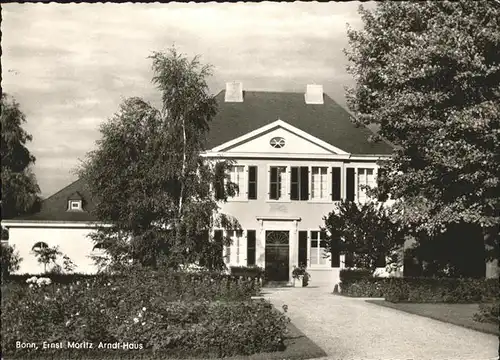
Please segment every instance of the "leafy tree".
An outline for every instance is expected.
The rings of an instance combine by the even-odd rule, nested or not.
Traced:
[[[0,255],[1,259],[1,275],[3,280],[10,272],[19,270],[20,264],[22,260],[19,254],[14,247],[3,243],[1,243],[1,251]]]
[[[44,272],[47,272],[47,266],[51,264],[52,264],[57,267],[59,266],[56,262],[58,256],[63,255],[60,251],[58,246],[51,247],[43,246],[44,247],[40,247],[33,249],[33,251],[36,257],[38,262],[44,266]]]
[[[490,1],[406,1],[402,2],[379,2],[373,12],[359,7],[365,27],[361,30],[348,29],[349,47],[345,52],[350,62],[348,70],[355,78],[356,86],[347,90],[348,104],[359,123],[379,125],[380,131],[372,140],[385,138],[397,147],[392,160],[381,163],[381,171],[376,192],[382,198],[389,196],[398,200],[396,206],[402,209],[397,214],[406,222],[433,235],[466,224],[484,234],[490,257],[498,257],[498,226],[500,222],[499,202],[500,146],[499,132],[500,112],[500,2]]]
[[[26,147],[27,142],[32,141],[32,136],[27,133],[22,127],[26,120],[25,116],[20,109],[18,103],[13,99],[2,93],[1,102],[1,151],[1,170],[2,188],[1,213],[3,219],[9,219],[36,210],[40,203],[39,194],[40,190],[34,174],[31,169],[31,165],[35,163],[35,158]],[[2,238],[7,237],[6,231],[2,226]]]
[[[113,224],[94,233],[92,239],[106,248],[114,264],[127,264],[132,261],[148,266],[157,266],[161,264],[174,267],[182,263],[204,262],[213,267],[223,267],[221,245],[227,243],[227,239],[215,240],[208,231],[213,226],[238,227],[236,220],[218,213],[218,200],[214,190],[220,190],[221,177],[230,165],[227,161],[214,164],[205,161],[200,155],[204,148],[205,137],[211,120],[216,113],[216,102],[214,96],[209,94],[206,79],[211,73],[210,67],[201,65],[197,56],[190,61],[173,48],[166,53],[155,53],[151,56],[154,75],[153,80],[161,94],[163,107],[159,110],[140,98],[129,98],[122,103],[118,112],[101,127],[102,138],[97,144],[97,149],[89,153],[80,171],[80,176],[85,180],[96,203],[95,213],[99,220]],[[217,196],[223,198],[235,190],[234,184],[225,184],[226,195],[218,191]],[[219,259],[215,264],[214,257]]]
[[[369,269],[373,271],[378,267],[386,265],[380,262],[391,256],[401,248],[405,241],[406,230],[399,224],[393,221],[393,209],[389,207],[384,207],[374,202],[369,202],[359,205],[354,202],[345,200],[339,203],[338,208],[331,212],[323,218],[325,226],[322,230],[326,231],[329,237],[329,244],[327,251],[333,250],[334,253],[338,251],[353,255],[353,267]]]

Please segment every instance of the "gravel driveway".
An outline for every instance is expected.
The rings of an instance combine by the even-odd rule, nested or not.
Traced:
[[[268,299],[280,310],[285,303],[288,307],[288,315],[294,324],[327,353],[330,359],[379,359],[388,360],[392,359],[451,360],[487,360],[498,359],[499,342],[497,337],[458,326],[368,303],[361,299],[356,299],[333,295],[330,289],[318,287],[305,288],[282,288],[264,289],[264,298]]]

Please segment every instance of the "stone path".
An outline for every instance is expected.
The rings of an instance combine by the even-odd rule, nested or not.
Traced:
[[[328,359],[344,360],[371,359],[389,360],[393,359],[448,360],[489,360],[498,359],[499,344],[496,336],[482,333],[462,327],[368,303],[361,299],[356,299],[333,295],[330,289],[317,287],[305,288],[275,288],[263,290],[264,298],[268,299],[280,310],[285,303],[288,307],[288,315],[293,323],[328,354]]]

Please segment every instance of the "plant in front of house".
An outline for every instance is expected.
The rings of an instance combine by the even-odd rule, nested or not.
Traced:
[[[19,254],[14,247],[7,244],[2,243],[0,248],[1,276],[2,281],[12,272],[18,270],[22,259]]]
[[[251,301],[250,282],[218,273],[188,273],[177,271],[155,271],[134,268],[122,277],[99,276],[67,284],[53,284],[42,286],[48,280],[29,279],[31,284],[42,284],[31,289],[16,283],[6,284],[11,287],[2,300],[2,353],[9,357],[29,355],[25,349],[16,349],[15,343],[20,333],[27,342],[41,343],[49,338],[51,342],[66,341],[120,342],[141,343],[146,350],[163,354],[165,358],[174,357],[250,355],[254,353],[279,351],[283,349],[289,318],[276,311],[268,301]],[[70,358],[82,356],[68,352],[60,355],[61,350],[47,350],[47,354]],[[113,357],[121,357],[118,349]]]
[[[496,299],[493,303],[481,304],[479,306],[479,312],[473,315],[473,320],[480,322],[487,322],[499,324],[500,320],[500,300]]]
[[[47,267],[51,264],[52,264],[57,267],[56,261],[58,256],[62,254],[59,250],[59,249],[58,245],[53,247],[38,247],[33,249],[33,251],[36,257],[38,262],[44,266],[44,272],[47,272]]]
[[[328,235],[327,251],[337,254],[342,252],[346,254],[346,263],[349,254],[355,254],[349,257],[352,263],[345,266],[363,269],[368,269],[373,273],[377,267],[385,267],[386,256],[397,252],[404,244],[407,231],[400,223],[394,220],[394,210],[390,207],[384,207],[382,203],[370,202],[359,204],[345,199],[336,206],[339,206],[323,218],[325,224],[323,229]]]
[[[294,268],[292,272],[292,277],[294,280],[294,286],[297,287],[306,287],[309,283],[310,278],[311,278],[310,274],[306,271],[306,267],[305,265],[302,265],[298,266],[294,266]]]

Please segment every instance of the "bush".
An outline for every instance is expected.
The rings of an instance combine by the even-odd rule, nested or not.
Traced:
[[[174,273],[151,272],[149,276],[138,270],[126,277],[110,279],[96,277],[82,282],[29,287],[25,284],[11,283],[3,286],[2,306],[2,353],[12,356],[24,356],[27,349],[15,349],[15,342],[21,338],[25,342],[32,342],[87,341],[96,343],[103,342],[127,342],[141,344],[144,348],[174,356],[214,356],[249,355],[253,353],[282,350],[288,318],[276,311],[268,301],[255,302],[248,299],[248,288],[226,276],[212,277]],[[231,290],[237,294],[229,297]]]
[[[263,268],[256,266],[231,266],[230,269],[231,275],[238,277],[251,278],[264,279],[265,275],[265,271]]]
[[[341,282],[345,283],[349,283],[350,282],[373,277],[373,271],[369,269],[341,269],[339,274]]]
[[[353,281],[355,280],[340,283],[342,293],[348,296],[359,297],[384,297],[387,301],[396,302],[437,303],[466,303],[489,302],[498,297],[499,291],[499,284],[497,279],[473,279],[431,278],[380,278],[374,277]]]
[[[119,275],[97,274],[71,273],[73,274],[46,273],[41,275],[25,274],[18,274],[10,275],[5,278],[5,283],[17,283],[22,284],[26,283],[26,280],[34,276],[41,276],[50,278],[53,283],[60,284],[70,284],[75,283],[78,281],[82,282],[85,281],[92,281],[95,279],[108,279],[119,278]]]
[[[19,269],[19,265],[22,260],[18,253],[13,246],[8,245],[1,242],[0,251],[1,273],[1,277],[2,281],[7,277],[8,277],[10,273]]]
[[[474,315],[473,320],[480,322],[487,322],[499,324],[500,322],[500,300],[497,299],[494,303],[488,304],[479,304],[479,312]]]

